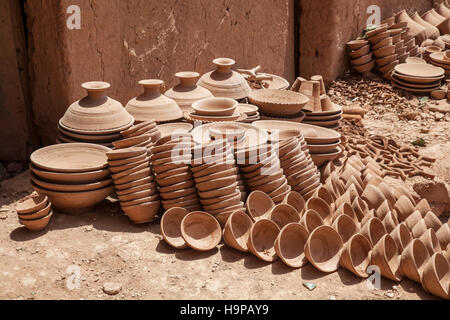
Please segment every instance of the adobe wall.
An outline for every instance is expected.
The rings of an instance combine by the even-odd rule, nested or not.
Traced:
[[[433,0],[315,0],[301,0],[300,35],[300,53],[299,62],[300,74],[304,77],[309,77],[316,74],[322,74],[327,82],[331,82],[350,68],[346,47],[346,43],[360,35],[366,24],[369,14],[365,13],[369,5],[378,5],[381,9],[381,19],[387,18],[399,11],[405,9],[410,13],[417,11],[421,14],[432,8]]]

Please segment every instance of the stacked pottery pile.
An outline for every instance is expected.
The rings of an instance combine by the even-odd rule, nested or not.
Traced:
[[[189,211],[201,210],[196,188],[191,171],[191,159],[192,161],[191,149],[193,145],[191,133],[180,133],[166,136],[160,139],[151,150],[152,154],[151,158],[153,170],[162,200],[163,207],[167,210],[174,207],[182,207]]]
[[[445,75],[445,71],[444,69],[427,64],[419,63],[406,63],[397,65],[394,70],[391,81],[394,87],[407,91],[420,94],[429,93],[440,88],[441,82]]]
[[[425,47],[423,52],[422,57],[427,63],[432,63],[432,61],[430,57],[431,54],[438,53],[442,52],[442,49],[440,47],[431,45],[432,46],[427,46]]]
[[[252,123],[252,122],[260,120],[260,116],[258,107],[250,104],[239,104],[236,111],[242,114],[246,114],[247,118],[242,122],[246,123]]]
[[[131,100],[126,105],[125,109],[134,117],[137,124],[148,121],[155,121],[158,123],[162,123],[171,122],[179,120],[183,117],[183,112],[175,101],[167,97],[161,93],[162,87],[164,85],[164,81],[156,79],[145,80],[139,81],[139,84],[143,87],[144,91],[142,94]]]
[[[450,78],[450,51],[445,51],[447,52],[441,52],[431,53],[429,57],[429,62],[433,65],[437,67],[439,67],[445,70],[445,75],[446,79]]]
[[[401,10],[403,11],[398,12],[395,16],[396,23],[406,23],[406,31],[403,38],[405,42],[405,46],[412,48],[414,49],[415,43],[420,44],[427,39],[427,33],[425,28],[421,25],[409,17],[406,10]],[[412,45],[412,39],[414,39],[414,45]],[[416,56],[412,55],[410,52],[410,56]],[[406,50],[409,51],[411,50]]]
[[[53,212],[49,201],[47,196],[39,195],[33,195],[18,203],[16,207],[17,215],[18,213],[19,222],[23,225],[29,230],[33,232],[38,232],[43,230],[47,226],[51,219]]]
[[[365,74],[369,73],[373,69],[374,65],[373,54],[370,50],[370,47],[368,41],[361,39],[357,39],[359,40],[354,40],[347,43],[347,47],[350,49],[349,55],[351,59],[351,65],[358,73]]]
[[[389,26],[386,24],[381,25],[375,29],[367,32],[366,35],[371,45],[372,52],[375,57],[375,61],[377,66],[377,70],[381,73],[386,77],[399,62],[398,59],[398,55],[396,55],[396,49],[402,45],[401,41],[397,42],[394,46],[393,40],[394,40],[390,33],[394,33],[396,29],[388,30]],[[394,35],[398,36],[399,32]]]
[[[144,147],[149,150],[157,140],[161,139],[161,134],[159,130],[155,121],[145,121],[133,126],[126,130],[121,132],[123,139],[113,143],[114,149],[118,150],[127,148],[136,147]]]
[[[417,13],[419,12],[415,12],[412,17],[413,20],[424,27],[426,32],[427,39],[431,39],[435,40],[436,39],[440,36],[440,32],[438,28],[437,28],[432,24],[420,17],[421,16]]]
[[[156,184],[150,166],[147,147],[134,147],[114,150],[107,153],[109,167],[111,171],[114,182],[116,193],[123,211],[134,223],[139,224],[150,222],[158,212],[160,208],[160,202]]]
[[[157,126],[158,129],[161,135],[161,137],[163,137],[174,134],[179,134],[188,133],[193,129],[193,125],[189,123],[183,122],[175,122],[173,123],[161,124]]]
[[[33,153],[30,158],[31,162],[30,166],[31,172],[32,187],[41,195],[46,195],[54,208],[63,212],[74,212],[87,211],[110,195],[115,190],[111,179],[107,161],[106,153],[111,151],[111,149],[96,144],[78,143],[68,143],[50,146],[38,150]]]
[[[449,23],[449,18],[441,15],[434,9],[431,9],[422,15],[422,19],[439,30],[440,34],[444,35],[449,33],[450,32]]]
[[[197,101],[192,104],[193,111],[184,113],[184,116],[187,121],[193,123],[197,121],[201,123],[218,122],[240,122],[246,120],[247,116],[245,113],[240,113],[237,111],[238,103],[236,100],[229,98],[220,98],[215,97],[211,98],[208,98]]]
[[[132,126],[134,121],[133,117],[129,114],[124,109],[121,103],[106,96],[106,90],[110,88],[110,84],[103,82],[86,82],[80,86],[88,92],[87,96],[80,100],[73,103],[68,109],[63,117],[59,121],[56,143],[69,143],[78,142],[99,144],[108,147],[112,147],[113,142],[121,139],[120,131],[125,130]]]

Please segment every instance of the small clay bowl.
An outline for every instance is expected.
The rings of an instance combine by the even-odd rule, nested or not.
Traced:
[[[155,193],[154,195],[147,197],[137,199],[129,201],[122,201],[121,200],[120,205],[122,208],[129,207],[133,207],[142,204],[146,203],[151,202],[159,201],[159,197],[160,198],[158,193]]]
[[[271,212],[270,219],[278,225],[280,229],[284,228],[287,224],[294,223],[299,223],[300,221],[300,216],[295,208],[288,204],[278,204],[273,208]]]
[[[442,226],[442,224],[438,217],[431,211],[429,211],[425,216],[423,219],[424,219],[425,224],[427,227],[428,228],[432,228],[436,233]]]
[[[342,240],[338,233],[330,226],[321,226],[310,233],[308,240],[305,246],[305,253],[308,260],[315,267],[319,270],[326,273],[334,272],[338,269],[341,250],[343,246]]]
[[[246,130],[247,129],[243,127],[236,124],[232,124],[222,123],[213,126],[209,128],[210,136],[215,139],[220,140],[220,139],[224,139],[228,141],[236,141],[241,139],[244,137]]]
[[[382,221],[383,225],[384,225],[387,232],[388,233],[392,232],[399,223],[395,215],[391,212],[389,212],[384,218]]]
[[[111,164],[109,164],[110,166],[110,171],[114,174],[122,172],[133,168],[137,166],[141,165],[145,163],[149,163],[150,158],[145,156],[143,157],[135,157],[137,158],[141,158],[141,159],[127,164],[116,166],[111,166]]]
[[[350,218],[356,223],[354,224],[359,224],[359,222],[357,216],[352,207],[349,203],[345,202],[334,212],[332,220],[334,224],[334,222],[338,217],[342,215],[346,215]]]
[[[43,209],[47,206],[48,201],[48,197],[46,195],[38,194],[30,197],[18,203],[16,207],[16,210],[19,215],[30,214],[37,212]]]
[[[428,261],[424,266],[421,281],[423,288],[428,292],[436,296],[440,297],[444,299],[449,299],[449,292],[450,288],[449,284],[450,280],[450,265],[445,256],[440,253],[435,253]]]
[[[135,205],[127,206],[123,206],[121,207],[124,213],[136,224],[141,224],[148,223],[152,221],[159,210],[161,205],[160,201],[149,201],[151,202],[146,202]]]
[[[237,181],[237,176],[229,176],[231,177],[226,177],[208,181],[201,183],[196,184],[196,187],[199,192],[206,192],[212,190],[214,190],[229,186]]]
[[[131,168],[121,172],[113,174],[111,174],[111,177],[116,181],[123,177],[128,176],[134,173],[147,168],[149,167],[149,163],[148,162],[144,162],[139,165],[137,165]]]
[[[299,193],[294,191],[290,191],[283,200],[283,203],[288,204],[295,208],[300,217],[302,216],[306,208],[306,203],[304,199]]]
[[[424,220],[422,219],[415,225],[411,231],[413,238],[418,238],[424,234],[427,230],[428,229],[426,225]]]
[[[125,184],[119,185],[115,185],[116,190],[121,191],[127,190],[140,186],[151,183],[155,180],[154,179],[153,175],[151,176],[147,176],[143,178],[135,180]]]
[[[240,194],[240,190],[236,190],[232,192],[231,193],[216,197],[217,198],[203,199],[201,197],[200,201],[202,204],[203,205],[207,206],[217,204],[223,201],[226,201]]]
[[[421,211],[416,210],[406,218],[404,222],[410,231],[411,230],[412,230],[415,225],[421,220],[422,220],[422,216],[420,212]]]
[[[182,172],[184,173],[174,175],[163,179],[160,179],[157,175],[156,180],[158,184],[161,188],[173,186],[182,183],[182,182],[193,181],[193,177],[192,173],[188,172]]]
[[[425,198],[421,200],[420,200],[415,207],[416,210],[420,211],[420,212],[422,215],[422,217],[426,217],[425,216],[430,210],[431,212],[431,208],[427,200]]]
[[[293,268],[299,268],[305,265],[307,261],[304,250],[305,245],[308,239],[309,235],[308,231],[301,225],[296,223],[291,223],[283,227],[275,241],[275,250],[279,258],[287,265]]]
[[[201,251],[208,251],[214,249],[220,242],[222,238],[221,226],[217,220],[211,215],[205,212],[199,211],[195,211],[186,215],[183,219],[181,225],[181,233],[184,240],[186,241],[187,245],[193,249]]]
[[[371,265],[377,265],[380,269],[381,275],[385,277],[394,281],[401,281],[402,276],[399,271],[399,265],[400,261],[397,246],[393,238],[389,234],[385,234],[372,249],[371,258]]]
[[[368,41],[364,40],[355,40],[347,42],[347,44],[348,48],[353,51],[356,50],[357,50],[367,45],[368,43]]]
[[[332,226],[338,233],[341,237],[344,244],[348,242],[351,238],[354,235],[358,233],[359,229],[355,222],[352,218],[347,215],[344,214],[337,217]]]
[[[146,168],[142,169],[138,171],[114,180],[114,184],[117,185],[121,185],[129,183],[134,181],[139,180],[151,175],[151,169],[150,169],[147,164]]]
[[[275,206],[275,204],[271,198],[265,193],[261,191],[253,191],[248,197],[246,204],[247,211],[250,216],[255,222],[262,219],[269,219],[272,210]]]
[[[213,180],[217,179],[222,178],[233,175],[237,175],[239,173],[238,168],[234,168],[219,172],[209,175],[208,175],[201,177],[194,177],[194,179],[196,183],[200,183],[205,182],[209,180]]]
[[[421,282],[421,277],[425,264],[430,257],[429,253],[427,249],[422,241],[418,239],[414,239],[404,250],[401,256],[400,261],[400,271],[403,275],[412,280],[419,283]]]
[[[195,193],[197,192],[197,189],[195,187],[191,187],[191,188],[182,189],[168,193],[161,193],[160,195],[162,199],[167,200],[172,200],[176,199],[180,197],[184,197]]]
[[[396,243],[398,248],[398,254],[401,255],[405,247],[413,240],[412,235],[405,223],[400,223],[390,234]]]
[[[376,209],[380,207],[380,206],[386,199],[384,195],[376,186],[370,184],[368,185],[367,185],[361,197],[367,204],[370,210],[371,209]]]
[[[352,204],[352,207],[359,221],[361,222],[362,220],[369,212],[370,211],[366,202],[359,197],[355,199]]]
[[[405,221],[407,217],[414,212],[414,204],[410,201],[408,197],[402,195],[397,201],[394,206],[395,211],[396,210],[398,217],[399,222],[401,222]]]
[[[208,116],[212,117],[221,116],[231,116],[235,113],[238,103],[236,100],[228,98],[207,98],[194,102],[191,107],[195,110],[195,114],[203,116]]]
[[[37,232],[41,231],[46,228],[50,221],[54,211],[50,211],[48,215],[42,218],[26,220],[26,219],[19,218],[20,223],[26,227],[26,228],[32,232]]]
[[[42,209],[32,213],[24,214],[18,214],[19,218],[19,219],[28,220],[35,220],[40,219],[45,217],[50,213],[51,209],[51,203],[48,203],[46,207]]]
[[[235,192],[237,187],[238,187],[237,182],[234,183],[228,186],[221,188],[205,192],[198,192],[198,196],[203,199],[210,199],[219,197],[224,195],[228,195]]]
[[[340,263],[343,267],[359,277],[364,278],[368,277],[366,270],[370,263],[369,255],[372,248],[371,244],[368,239],[360,234],[354,234],[348,241],[344,246],[342,252],[340,259]]]
[[[331,223],[332,217],[331,213],[331,209],[327,203],[323,200],[322,199],[313,197],[309,199],[306,203],[306,210],[311,209],[319,213],[322,219],[325,223]]]
[[[223,238],[226,244],[231,247],[237,250],[244,252],[248,252],[249,250],[247,245],[250,234],[251,226],[252,228],[253,223],[252,219],[246,214],[241,211],[236,211],[231,213],[225,225],[223,232]]]
[[[235,192],[234,196],[222,201],[218,202],[214,204],[208,205],[203,205],[203,207],[206,211],[210,212],[212,210],[225,209],[231,206],[233,206],[239,204],[241,201],[241,196],[240,192],[236,193]]]
[[[446,248],[446,247],[450,241],[450,227],[448,223],[444,224],[443,224],[441,228],[436,232],[436,236],[442,248]]]
[[[373,246],[375,246],[378,242],[387,232],[381,220],[375,217],[376,218],[371,218],[362,228],[360,233],[368,238],[372,245]]]
[[[142,135],[140,136],[128,138],[113,142],[113,146],[117,149],[123,149],[128,148],[139,145],[150,140],[150,135]]]
[[[138,199],[140,199],[152,196],[153,195],[157,192],[156,188],[153,189],[151,188],[145,190],[132,193],[126,195],[122,195],[118,196],[119,200],[119,201],[124,202],[132,201]]]
[[[156,122],[149,120],[151,121],[145,121],[135,125],[126,130],[120,131],[121,135],[126,136],[130,134],[134,133],[141,129],[146,128],[149,130],[150,130],[156,127]]]
[[[254,223],[252,227],[251,227],[249,239],[247,245],[250,251],[251,252],[260,259],[267,262],[272,262],[278,259],[275,249],[275,241],[279,235],[280,229],[273,221],[265,219],[261,219]]]
[[[187,209],[176,207],[168,210],[164,213],[162,217],[160,222],[161,232],[163,237],[167,244],[177,249],[183,249],[187,247],[187,245],[181,234],[181,223],[183,219],[188,213]]]
[[[157,187],[155,183],[154,182],[152,183],[147,183],[139,186],[133,187],[129,189],[121,190],[116,190],[116,194],[119,196],[122,196],[135,193],[138,192],[148,190],[153,188],[154,190]]]

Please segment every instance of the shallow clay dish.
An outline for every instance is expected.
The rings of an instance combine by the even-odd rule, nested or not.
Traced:
[[[272,262],[278,259],[275,249],[274,245],[280,231],[279,227],[272,221],[267,219],[263,219],[258,221],[251,227],[249,239],[247,245],[250,251],[251,252],[260,259],[267,262]]]
[[[110,177],[110,169],[104,169],[96,171],[83,172],[77,173],[64,173],[47,171],[41,170],[37,168],[30,164],[30,169],[39,179],[43,181],[47,181],[51,183],[63,184],[67,183],[78,184],[87,184],[104,180]]]
[[[302,94],[297,92],[280,90],[272,89],[264,89],[262,90],[255,90],[250,93],[249,98],[250,103],[258,106],[259,110],[265,114],[269,115],[278,116],[290,116],[298,114],[301,110],[308,102],[309,98]]]
[[[371,244],[367,238],[359,234],[356,234],[351,237],[351,239],[344,245],[340,259],[340,264],[345,268],[359,277],[364,278],[368,277],[366,270],[370,263],[369,255],[372,248]]]
[[[235,114],[235,111],[239,103],[236,100],[228,98],[218,98],[212,97],[214,98],[208,98],[197,101],[192,104],[192,108],[194,109],[196,115],[211,117],[218,117],[231,116]]]
[[[424,77],[410,76],[398,73],[394,71],[392,74],[394,78],[399,79],[407,83],[426,84],[431,85],[443,79],[445,75],[444,75],[437,77]]]
[[[203,251],[208,251],[214,249],[220,242],[222,238],[221,226],[215,218],[206,212],[195,211],[186,215],[181,222],[181,233],[188,246],[196,250]]]
[[[284,228],[287,224],[294,223],[299,223],[300,221],[300,216],[295,208],[288,204],[278,204],[273,208],[271,212],[270,219],[278,225],[280,229]]]
[[[108,179],[97,182],[86,184],[56,184],[43,181],[39,179],[33,174],[31,174],[31,180],[37,185],[43,188],[54,191],[73,192],[77,192],[88,191],[103,188],[112,184],[113,183],[112,179]]]
[[[128,148],[116,150],[110,150],[110,151],[106,153],[108,160],[122,160],[137,157],[147,153],[147,148],[143,147],[131,147],[133,148]]]
[[[250,234],[250,232],[253,222],[249,216],[241,211],[236,211],[231,213],[225,225],[223,232],[223,237],[226,244],[231,247],[237,250],[244,252],[249,252],[247,244]]]
[[[183,133],[187,133],[191,131],[193,129],[193,125],[189,123],[181,122],[177,122],[175,123],[159,124],[157,127],[161,134],[161,137],[169,136],[173,134]]]
[[[308,260],[319,270],[327,273],[336,271],[339,266],[340,252],[343,246],[342,240],[338,233],[330,226],[320,226],[310,233],[308,240],[305,246],[305,253]]]
[[[171,246],[177,249],[182,249],[187,247],[187,244],[183,238],[181,232],[181,225],[183,218],[189,213],[185,208],[176,207],[166,211],[163,215],[160,222],[161,232],[165,241]]]
[[[431,78],[441,77],[444,73],[444,69],[427,64],[414,64],[407,63],[403,64],[399,64],[394,68],[396,72],[405,75],[414,77]]]
[[[248,197],[246,204],[247,211],[251,218],[256,221],[263,219],[269,219],[272,210],[275,206],[275,204],[271,198],[265,193],[261,191],[253,191]]]
[[[348,48],[353,51],[356,50],[357,50],[367,45],[368,43],[368,41],[364,40],[355,40],[347,42],[347,44]]]
[[[449,284],[450,280],[450,265],[445,256],[440,253],[435,253],[428,261],[425,265],[423,269],[423,273],[421,281],[423,287],[426,291],[431,293],[436,296],[440,297],[444,299],[449,299],[449,292],[450,288]]]
[[[50,211],[49,214],[42,218],[29,220],[23,219],[19,217],[19,222],[23,225],[29,230],[33,232],[38,232],[43,230],[49,223],[53,214],[53,211]]]
[[[299,268],[306,264],[307,260],[305,255],[304,248],[309,236],[308,231],[301,225],[296,223],[292,223],[285,226],[280,232],[275,242],[275,250],[278,256],[285,264],[293,268]]]
[[[94,144],[82,143],[70,143],[64,144],[54,145],[42,148],[34,152],[30,157],[30,159],[34,166],[46,170],[56,172],[84,172],[100,170],[108,166],[105,153],[112,150],[108,148]]]
[[[16,210],[19,215],[27,214],[31,214],[41,210],[45,208],[47,206],[48,200],[47,196],[46,196],[42,194],[38,194],[29,197],[26,199],[18,203],[16,207]]]

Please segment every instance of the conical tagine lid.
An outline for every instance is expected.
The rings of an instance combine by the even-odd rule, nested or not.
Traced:
[[[165,122],[177,120],[182,118],[183,112],[175,101],[161,94],[161,87],[165,82],[157,79],[141,80],[139,84],[143,86],[144,92],[137,97],[129,101],[125,108],[131,115],[135,118],[136,122],[152,121],[161,122]]]
[[[245,78],[240,74],[231,69],[235,64],[234,60],[227,58],[219,58],[212,61],[216,66],[216,70],[204,74],[199,80],[197,84],[207,89],[216,97],[222,97],[236,99],[242,99],[248,96],[251,91],[251,89]]]
[[[131,126],[134,121],[133,117],[124,109],[121,103],[106,96],[106,90],[111,87],[109,83],[97,81],[82,83],[81,87],[87,90],[88,95],[82,99],[71,104],[60,121],[60,125],[65,129],[73,132],[88,133],[103,133],[119,131]]]

